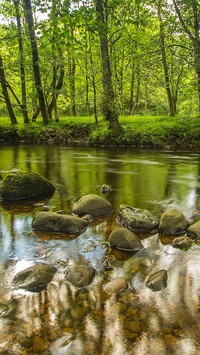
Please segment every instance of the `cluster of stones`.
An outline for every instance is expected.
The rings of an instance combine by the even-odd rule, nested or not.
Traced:
[[[200,220],[190,225],[182,213],[171,208],[162,215],[160,221],[149,211],[135,208],[125,205],[121,205],[117,220],[121,226],[112,231],[109,237],[110,247],[129,252],[135,252],[141,250],[143,246],[141,241],[137,234],[144,233],[148,235],[158,233],[163,235],[180,236],[173,240],[172,246],[186,251],[193,244],[189,237],[200,238]],[[54,212],[39,212],[33,219],[32,224],[32,228],[37,231],[60,232],[64,232],[68,234],[79,235],[87,228],[91,220],[96,217],[113,213],[112,206],[106,199],[94,194],[83,195],[72,207],[72,215],[61,214]],[[55,186],[50,182],[37,174],[19,173],[7,175],[1,187],[1,198],[5,201],[14,201],[36,197],[48,194],[53,194],[55,190]],[[14,278],[13,283],[16,286],[33,292],[43,290],[52,279],[57,270],[55,266],[44,264],[38,264],[20,272]],[[91,266],[85,265],[79,265],[72,268],[67,269],[65,276],[68,281],[77,287],[83,287],[91,283],[95,275],[95,271]],[[147,287],[154,291],[159,291],[167,286],[167,270],[160,270],[150,275],[146,283]],[[128,284],[127,280],[123,278],[119,278],[109,282],[104,288],[107,293],[116,293],[127,288]]]

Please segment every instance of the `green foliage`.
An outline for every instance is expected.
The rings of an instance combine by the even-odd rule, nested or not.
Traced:
[[[75,65],[74,77],[75,87],[74,98],[77,115],[84,115],[93,114],[96,108],[98,114],[102,115],[108,100],[108,109],[115,116],[119,113],[115,111],[115,101],[106,97],[102,106],[103,89],[102,84],[102,65],[98,34],[98,25],[94,2],[88,2],[82,3],[75,0],[64,1],[58,0],[51,2],[40,0],[32,0],[40,62],[42,82],[47,107],[51,101],[53,93],[57,95],[58,116],[70,115],[70,104],[72,100],[72,94],[70,90],[70,83],[71,79],[70,64],[73,58]],[[160,48],[159,25],[157,14],[157,2],[153,1],[108,0],[104,2],[106,19],[108,43],[115,99],[121,115],[127,114],[154,115],[164,115],[168,113],[168,107]],[[161,8],[164,29],[166,58],[168,66],[170,84],[172,91],[175,96],[177,90],[177,114],[190,116],[196,114],[198,109],[197,90],[197,83],[194,62],[194,49],[190,39],[186,35],[176,15],[172,4],[164,0]],[[6,79],[13,91],[9,91],[10,98],[16,114],[20,112],[21,93],[20,84],[20,62],[15,9],[12,2],[2,0],[0,9],[2,18],[0,31],[1,47]],[[26,84],[27,105],[30,120],[38,105],[33,77],[30,43],[28,38],[23,6],[19,1],[22,30]],[[194,29],[191,7],[191,2],[178,0],[177,3],[181,10],[183,19],[193,35]],[[58,72],[63,64],[65,72],[63,87],[57,90],[52,84],[55,76],[58,84]],[[0,91],[0,111],[3,115],[6,111],[6,106]],[[53,72],[56,66],[57,73]],[[198,16],[200,10],[198,5]],[[132,99],[132,108],[130,103]]]
[[[65,144],[76,143],[80,144],[105,145],[120,145],[142,147],[149,147],[154,148],[159,147],[176,146],[183,147],[198,146],[200,141],[200,125],[199,116],[190,117],[178,116],[174,117],[164,116],[121,116],[119,120],[124,132],[114,137],[106,121],[101,119],[98,125],[94,124],[94,120],[92,116],[84,117],[79,116],[75,118],[71,117],[62,117],[59,122],[52,121],[51,123],[44,127],[41,121],[24,125],[22,118],[18,117],[19,125],[11,126],[8,118],[0,121],[0,140],[12,143],[16,142],[37,143],[45,142],[50,143]],[[45,140],[45,133],[48,137],[48,132],[52,133],[56,138],[52,141]]]

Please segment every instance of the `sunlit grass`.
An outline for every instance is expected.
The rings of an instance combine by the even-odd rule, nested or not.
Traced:
[[[135,141],[138,146],[150,145],[155,146],[176,142],[187,142],[200,140],[200,117],[185,117],[155,116],[139,116],[124,116],[119,117],[119,121],[124,131],[119,136],[115,138],[119,144],[131,144]],[[81,116],[73,117],[61,116],[59,122],[52,120],[49,124],[44,126],[41,117],[38,117],[37,121],[24,124],[22,116],[17,117],[18,125],[11,125],[10,120],[8,116],[0,116],[0,137],[10,132],[16,132],[21,139],[32,141],[40,141],[44,134],[44,130],[53,129],[63,133],[67,136],[79,138],[83,141],[104,143],[109,144],[112,133],[103,117],[99,117],[99,123],[97,126],[93,116]]]

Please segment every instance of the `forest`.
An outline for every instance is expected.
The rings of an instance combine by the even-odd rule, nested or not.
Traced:
[[[2,0],[0,4],[0,34],[1,42],[0,65],[0,117],[9,116],[11,124],[16,124],[19,116],[23,117],[23,123],[35,122],[40,116],[44,125],[54,121],[59,122],[64,116],[92,116],[96,124],[102,115],[108,123],[111,129],[120,129],[119,116],[156,115],[182,116],[187,117],[199,115],[200,105],[200,2],[195,0],[41,0]]]

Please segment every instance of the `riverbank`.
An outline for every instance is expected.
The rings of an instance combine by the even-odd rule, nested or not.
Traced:
[[[59,122],[53,122],[45,127],[40,121],[24,125],[21,118],[18,119],[19,125],[11,125],[7,117],[0,117],[0,142],[11,144],[55,144],[81,146],[91,146],[114,147],[116,146],[141,148],[162,149],[179,149],[198,150],[200,147],[200,117],[192,117],[188,118],[180,117],[156,116],[130,116],[126,117],[120,117],[120,123],[123,129],[119,136],[114,136],[107,126],[106,122],[101,119],[98,125],[94,123],[94,117],[75,117],[61,118]]]

